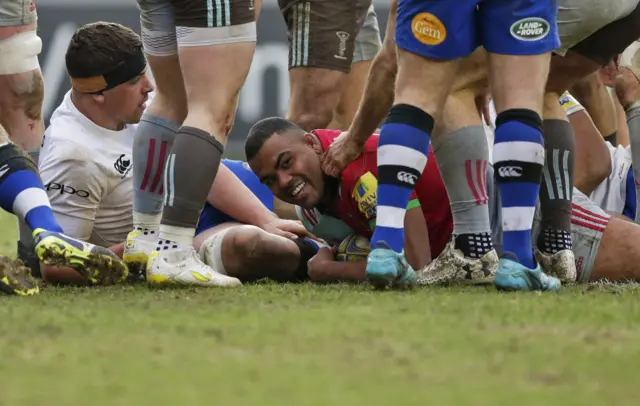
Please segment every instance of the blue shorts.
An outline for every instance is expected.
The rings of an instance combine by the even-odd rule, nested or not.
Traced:
[[[222,159],[222,163],[227,167],[238,177],[240,181],[250,189],[253,193],[269,210],[273,210],[274,202],[274,195],[265,185],[261,183],[259,179],[251,170],[246,162],[226,159]],[[206,202],[200,217],[196,232],[197,235],[206,230],[226,222],[237,222],[239,221],[231,217],[207,203]]]
[[[483,46],[488,52],[511,55],[536,55],[552,51],[560,46],[557,25],[558,0],[399,0],[395,41],[398,47],[421,56],[437,59],[455,59],[469,55],[479,46]]]

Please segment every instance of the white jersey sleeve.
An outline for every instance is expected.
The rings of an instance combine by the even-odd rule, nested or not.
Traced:
[[[97,211],[104,193],[103,187],[105,183],[100,169],[90,157],[91,151],[87,148],[70,141],[57,139],[46,139],[40,154],[39,170],[41,177],[51,203],[52,209],[57,220],[67,235],[85,241],[89,241],[93,231]]]
[[[596,187],[589,197],[593,201],[606,212],[613,212],[621,214],[624,210],[626,199],[626,184],[628,173],[632,165],[631,158],[630,147],[619,146],[615,147],[610,143],[606,142],[611,157],[612,169],[610,175],[600,184]]]

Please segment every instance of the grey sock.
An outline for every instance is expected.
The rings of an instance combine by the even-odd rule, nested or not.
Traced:
[[[489,154],[486,136],[482,126],[472,126],[462,128],[439,138],[434,141],[434,151],[439,169],[449,197],[454,224],[454,229],[453,233],[456,237],[456,246],[468,257],[479,258],[492,249],[486,174]]]
[[[134,211],[147,214],[157,214],[161,212],[164,198],[163,183],[163,176],[167,158],[172,148],[177,131],[180,127],[179,123],[146,112],[142,117],[135,134],[133,149],[133,180],[134,184],[133,203]]]
[[[636,188],[636,209],[635,222],[640,224],[640,189],[639,185],[640,177],[640,103],[636,103],[626,110],[626,117],[629,130],[630,146],[632,160],[632,164]]]
[[[192,127],[183,126],[179,131],[167,162],[164,185],[165,195],[164,207],[161,224],[171,226],[195,228],[205,201],[218,170],[224,148],[221,143],[205,131]]]
[[[543,131],[545,143],[545,163],[539,195],[541,214],[541,229],[537,243],[539,249],[544,252],[550,254],[563,250],[572,248],[571,237],[571,200],[573,188],[573,164],[575,145],[574,132],[570,123],[564,120],[550,119],[543,121]]]

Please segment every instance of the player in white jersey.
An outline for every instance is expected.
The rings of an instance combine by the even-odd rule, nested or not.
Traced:
[[[131,201],[132,197],[131,166],[131,154],[135,124],[128,123],[109,125],[95,118],[82,97],[74,97],[70,90],[51,117],[40,154],[39,169],[56,218],[67,234],[84,241],[103,246],[109,247],[123,242],[132,225]],[[132,103],[144,102],[153,86],[144,72],[133,79],[128,86],[133,94]]]
[[[66,232],[79,240],[110,248],[114,252],[122,256],[123,244],[132,226],[132,211],[133,189],[131,157],[136,129],[144,111],[153,87],[146,73],[147,66],[140,37],[128,28],[114,23],[100,22],[86,25],[77,30],[70,42],[66,56],[67,70],[72,79],[72,87],[52,116],[45,138],[40,159],[43,180],[56,218]],[[265,229],[291,238],[291,231],[306,234],[303,226],[278,219],[261,204],[235,177],[231,177],[231,182],[217,183],[214,203],[249,224],[259,224]],[[48,267],[45,272],[49,280],[59,282],[82,282],[83,278],[68,269]],[[153,250],[156,246],[144,247],[140,241],[128,241],[129,254],[133,256]],[[150,173],[149,182],[162,186],[162,167]],[[133,269],[132,278],[139,279],[139,269]]]

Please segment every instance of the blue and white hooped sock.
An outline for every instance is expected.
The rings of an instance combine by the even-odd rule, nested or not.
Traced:
[[[426,165],[431,133],[434,125],[434,120],[429,114],[414,106],[404,104],[400,104],[392,107],[387,118],[382,126],[377,151],[378,180],[376,226],[371,242],[372,250],[383,242],[394,251],[399,253],[403,251],[405,239],[404,232],[404,220],[407,206],[413,191]]]
[[[503,246],[503,252],[511,252],[516,256],[521,264],[531,269],[535,267],[532,242],[532,226],[545,158],[544,142],[542,134],[542,120],[536,112],[524,109],[511,109],[498,114],[496,121],[495,142],[493,152],[496,183],[499,188],[502,206]]]

